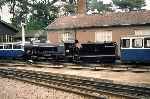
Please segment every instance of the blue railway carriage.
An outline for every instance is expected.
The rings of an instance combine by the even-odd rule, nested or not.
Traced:
[[[6,58],[12,59],[17,58],[19,58],[23,56],[24,54],[24,49],[21,44],[17,43],[0,43],[0,57],[1,59]]]
[[[139,36],[133,36],[121,37],[121,59],[123,63],[150,63],[150,36],[146,35],[141,36],[143,35]]]

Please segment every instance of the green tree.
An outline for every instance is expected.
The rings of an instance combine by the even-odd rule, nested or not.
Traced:
[[[65,13],[66,16],[72,14],[76,14],[77,12],[77,0],[71,0],[67,1],[65,0],[61,0],[67,3],[65,4],[63,9]]]
[[[6,0],[1,0],[0,3],[0,10],[4,4],[5,6]]]
[[[56,18],[58,13],[58,9],[55,7],[53,5],[54,2],[46,1],[47,2],[43,1],[45,2],[34,2],[34,3],[31,8],[31,15],[29,17],[27,24],[27,30],[29,31],[42,29],[44,28]]]
[[[3,6],[8,5],[10,9],[10,13],[13,14],[13,18],[14,16],[14,11],[16,4],[17,0],[0,0],[0,8],[1,10]]]
[[[94,11],[95,9],[99,12],[96,13],[103,13],[108,11],[112,11],[111,7],[113,6],[110,4],[104,4],[103,1],[95,0],[87,0],[87,4],[88,10]]]
[[[10,13],[14,15],[13,16],[11,20],[13,25],[19,28],[20,26],[21,21],[23,21],[27,22],[27,28],[28,30],[33,29],[40,29],[44,27],[45,27],[57,17],[57,12],[58,14],[57,8],[52,5],[58,0],[39,0],[41,1],[37,0],[0,0],[0,7],[1,7],[7,4],[10,10]]]
[[[0,7],[7,5],[8,5],[10,12],[13,16],[13,18],[11,20],[13,25],[15,25],[17,27],[20,25],[21,21],[24,21],[26,17],[29,12],[30,2],[30,0],[1,0],[0,3]]]
[[[22,21],[25,22],[27,18],[27,16],[30,12],[30,5],[31,7],[29,0],[17,0],[19,1],[15,0],[10,9],[10,13],[14,14],[13,15],[13,18],[11,20],[13,25],[17,26],[15,27],[20,27],[20,25]]]
[[[77,4],[74,3],[70,4],[72,3],[68,3],[68,4],[64,6],[65,14],[66,15],[72,14],[76,14],[77,12]]]
[[[144,7],[146,5],[145,2],[145,0],[112,0],[114,5],[118,6],[119,8],[119,9],[131,11],[136,10],[141,10],[143,6]]]

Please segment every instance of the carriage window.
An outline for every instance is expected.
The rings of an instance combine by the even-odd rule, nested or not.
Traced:
[[[121,46],[124,48],[129,48],[130,46],[130,39],[122,39],[121,42]]]
[[[143,46],[143,39],[133,39],[132,42],[132,47],[135,48],[142,48]]]
[[[145,40],[144,38],[144,44],[145,46],[143,47],[148,48],[150,48],[150,38],[146,38]]]
[[[13,45],[13,49],[21,49],[21,45]]]
[[[0,45],[0,49],[3,49],[3,45]]]
[[[6,44],[5,46],[4,44],[4,49],[12,49],[12,44]]]

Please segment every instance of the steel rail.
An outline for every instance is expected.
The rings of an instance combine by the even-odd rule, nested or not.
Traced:
[[[127,85],[115,84],[109,81],[102,81],[98,79],[90,78],[86,77],[74,76],[62,74],[57,74],[45,72],[40,72],[28,70],[18,69],[2,69],[1,67],[0,71],[0,75],[10,77],[17,77],[21,79],[21,78],[34,80],[40,82],[50,83],[60,85],[71,87],[75,87],[83,90],[87,90],[92,92],[92,91],[97,93],[104,92],[102,93],[107,93],[117,95],[133,98],[150,97],[150,87],[146,87],[132,86]]]

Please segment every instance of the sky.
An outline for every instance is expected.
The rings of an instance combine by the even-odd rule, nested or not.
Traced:
[[[2,11],[0,11],[0,13],[1,19],[9,23],[10,23],[10,18],[13,16],[9,14],[8,9],[9,11],[8,7],[4,6],[6,7],[3,7]],[[150,0],[145,0],[146,2],[146,7],[145,8],[150,10]],[[103,1],[105,3],[110,3],[112,1],[110,0],[100,0]]]

